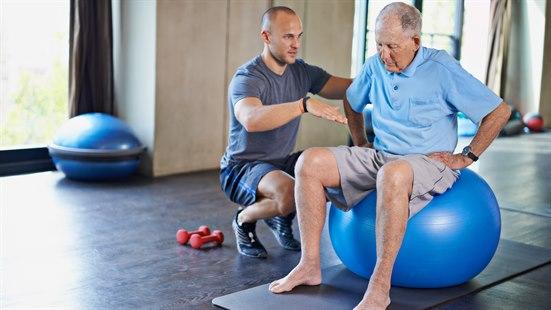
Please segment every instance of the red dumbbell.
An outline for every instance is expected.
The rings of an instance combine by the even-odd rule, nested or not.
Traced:
[[[212,234],[207,236],[193,235],[191,236],[190,243],[193,248],[198,249],[205,243],[214,242],[218,245],[222,244],[224,240],[224,236],[221,230],[215,230]]]
[[[188,241],[192,235],[196,235],[206,236],[211,234],[210,229],[205,225],[198,227],[198,230],[192,231],[191,232],[184,229],[180,229],[177,231],[176,238],[178,243],[182,245],[185,245]]]

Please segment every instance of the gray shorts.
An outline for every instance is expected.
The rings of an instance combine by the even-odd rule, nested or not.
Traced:
[[[418,212],[430,202],[435,195],[444,193],[457,180],[459,173],[451,169],[442,162],[431,159],[424,155],[417,154],[407,155],[395,155],[375,150],[371,148],[339,146],[328,148],[335,155],[340,176],[341,188],[327,188],[326,192],[329,199],[338,207],[343,210],[348,211],[372,191],[376,189],[376,178],[378,170],[387,163],[397,159],[405,160],[411,165],[414,175],[412,192],[409,205],[410,211],[410,218]]]

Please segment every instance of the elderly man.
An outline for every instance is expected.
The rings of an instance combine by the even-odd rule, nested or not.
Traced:
[[[456,60],[443,51],[420,47],[421,15],[417,9],[402,3],[393,3],[383,8],[376,20],[375,33],[378,55],[369,58],[360,73],[347,91],[345,110],[355,147],[317,148],[307,149],[297,162],[295,192],[302,246],[301,261],[287,276],[270,284],[270,292],[279,293],[291,290],[298,285],[319,285],[321,281],[319,246],[326,213],[326,195],[340,208],[348,210],[373,190],[377,190],[376,246],[377,261],[367,289],[357,309],[385,309],[390,303],[389,295],[393,265],[401,245],[408,219],[418,212],[437,194],[444,193],[456,180],[460,169],[468,166],[479,157],[497,135],[509,117],[510,109],[501,99],[463,69]],[[456,114],[461,111],[474,121],[481,124],[477,134],[461,154],[453,154],[457,141],[457,121]],[[372,148],[367,142],[363,128],[362,111],[368,102],[373,104],[373,124],[376,139]]]
[[[322,69],[308,64],[297,58],[302,35],[302,26],[301,21],[294,11],[286,7],[272,7],[263,14],[260,36],[264,44],[262,53],[240,67],[233,77],[228,90],[228,103],[230,122],[228,147],[221,161],[220,183],[222,188],[229,199],[245,208],[240,208],[233,219],[232,226],[236,235],[237,249],[242,255],[259,258],[267,257],[266,250],[257,237],[255,229],[257,220],[263,219],[273,232],[281,246],[289,250],[300,251],[300,243],[294,239],[291,226],[295,214],[294,191],[294,167],[300,153],[291,154],[295,144],[301,115],[308,112],[315,116],[346,124],[346,118],[338,112],[338,108],[307,96],[308,92],[330,99],[343,99],[351,80],[332,76]]]

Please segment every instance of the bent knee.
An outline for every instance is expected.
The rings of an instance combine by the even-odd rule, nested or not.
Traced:
[[[313,176],[317,175],[325,169],[328,162],[326,156],[331,155],[329,149],[318,147],[314,148],[310,148],[304,151],[299,158],[295,167],[295,176]]]
[[[411,166],[407,161],[403,160],[397,160],[387,163],[378,171],[377,176],[377,186],[388,186],[398,190],[401,189],[409,189],[413,182],[413,170]]]

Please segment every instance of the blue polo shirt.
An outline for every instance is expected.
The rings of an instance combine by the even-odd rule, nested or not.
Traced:
[[[347,98],[353,110],[361,113],[367,104],[373,103],[372,122],[375,135],[374,149],[400,155],[413,154],[427,154],[439,151],[453,152],[457,143],[457,112],[462,112],[475,123],[479,123],[485,116],[496,108],[503,100],[460,66],[459,62],[442,50],[421,47],[410,65],[403,72],[395,73],[387,71],[378,54],[368,58],[361,71],[347,90]]]

